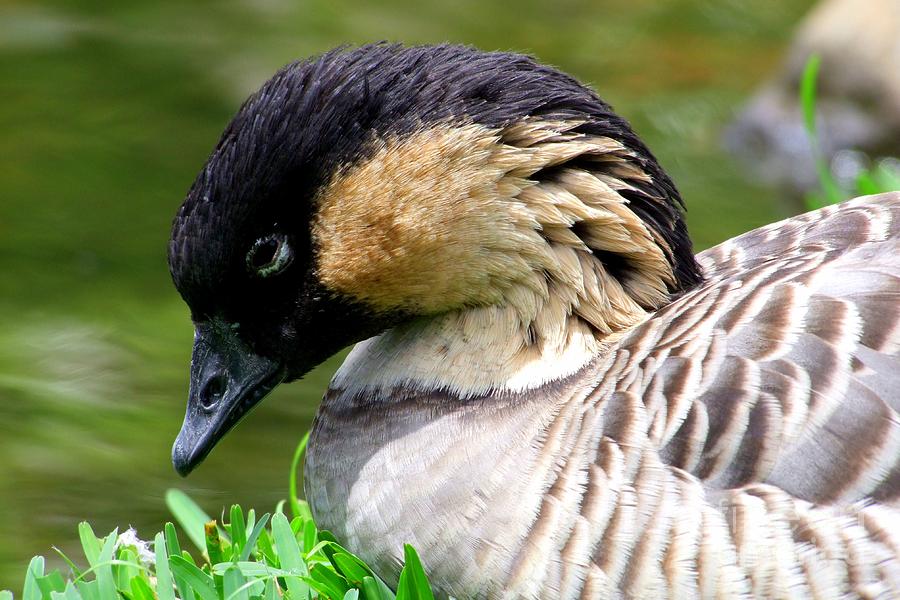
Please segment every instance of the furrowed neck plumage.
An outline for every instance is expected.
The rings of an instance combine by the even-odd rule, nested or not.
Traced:
[[[358,345],[333,379],[332,387],[350,392],[405,387],[445,389],[462,398],[498,391],[521,391],[571,374],[602,352],[603,348],[670,300],[671,294],[691,284],[678,279],[672,242],[681,224],[637,213],[634,204],[670,208],[671,198],[653,195],[653,182],[636,153],[612,138],[579,132],[582,122],[528,119],[499,130],[473,125],[432,127],[407,137],[383,142],[368,160],[339,173],[321,192],[313,234],[319,248],[319,276],[325,285],[383,310],[402,308],[421,316]]]

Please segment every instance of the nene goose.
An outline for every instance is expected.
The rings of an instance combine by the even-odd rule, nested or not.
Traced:
[[[417,547],[439,595],[461,598],[898,598],[900,590],[900,193],[861,198],[758,229],[694,256],[675,186],[627,123],[587,87],[527,57],[452,46],[408,48],[382,44],[335,51],[284,67],[241,107],[190,190],[175,220],[168,256],[175,284],[190,308],[196,329],[186,419],[172,451],[175,468],[187,475],[238,420],[278,383],[299,378],[338,349],[359,342],[333,378],[316,418],[306,463],[306,491],[315,519],[392,581],[396,580],[404,541]]]

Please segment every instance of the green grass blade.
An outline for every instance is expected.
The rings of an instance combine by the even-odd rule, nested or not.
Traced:
[[[233,566],[225,571],[223,578],[224,600],[249,600],[249,586],[244,576],[237,567]]]
[[[158,533],[155,537],[154,544],[156,567],[156,593],[159,600],[175,600],[172,576],[169,567],[168,556],[166,548],[165,537],[163,533]]]
[[[225,559],[222,544],[217,525],[215,521],[210,521],[204,524],[205,547],[208,558],[212,564],[223,562]]]
[[[313,520],[313,517],[308,502],[302,499],[298,499],[296,505],[291,508],[297,511],[296,515],[305,520]]]
[[[381,594],[376,581],[373,577],[365,576],[360,587],[363,593],[364,600],[382,600]]]
[[[78,588],[73,585],[71,581],[66,585],[65,600],[84,600],[78,590]]]
[[[337,539],[330,531],[324,530],[319,530],[318,535],[320,542],[325,541],[331,542],[339,546]]]
[[[244,561],[234,562],[220,563],[212,566],[213,573],[223,575],[229,569],[233,567],[238,568],[245,577],[254,577],[258,578],[273,577],[282,577],[292,575],[290,572],[270,566],[260,562]]]
[[[182,551],[178,540],[177,533],[173,524],[167,521],[164,528],[166,545],[168,556],[177,555],[181,555]]]
[[[364,577],[373,577],[374,573],[360,560],[354,556],[341,552],[337,552],[329,558],[337,571],[342,575],[355,587],[361,587]]]
[[[857,175],[855,183],[858,195],[867,195],[879,193],[881,190],[873,172],[867,170],[863,170]]]
[[[112,565],[113,555],[118,534],[116,529],[106,538],[99,556],[95,571],[99,594],[105,600],[118,598],[116,585],[113,575]]]
[[[830,170],[820,147],[816,124],[817,84],[817,79],[821,63],[819,55],[813,54],[808,59],[801,78],[800,97],[804,126],[810,140],[811,151],[823,194],[811,194],[806,197],[807,208],[818,208],[824,205],[836,203],[845,199],[846,195],[835,180]]]
[[[846,199],[847,197],[835,180],[824,158],[820,156],[816,161],[816,166],[820,182],[824,192],[824,196],[828,204],[833,204],[838,203]]]
[[[68,566],[71,570],[75,577],[79,577],[81,575],[81,571],[73,561],[61,550],[55,546],[50,546],[63,560]]]
[[[183,552],[180,547],[176,531],[173,524],[167,522],[165,526],[165,541],[169,559],[174,556],[182,556]],[[172,577],[179,594],[180,598],[188,600],[193,600],[190,592],[190,588],[186,581],[176,573],[172,572]],[[169,567],[171,570],[171,565],[169,562]]]
[[[327,558],[329,562],[333,562],[333,557],[336,553],[341,552],[349,554],[350,553],[336,542],[327,542],[319,544],[320,553]]]
[[[246,587],[251,600],[262,600],[262,596],[265,590],[265,586],[266,580],[260,579],[251,579],[243,586]]]
[[[1,591],[0,592],[0,600],[14,600],[14,597],[11,591],[7,590],[3,590]]]
[[[119,550],[117,558],[127,564],[116,564],[112,565],[113,575],[117,589],[121,592],[128,593],[132,592],[132,579],[138,577],[140,572],[134,565],[139,563],[139,559],[136,553],[129,548]]]
[[[157,600],[149,584],[143,579],[139,577],[135,577],[130,580],[130,590],[133,600]]]
[[[310,583],[315,582],[316,589],[320,591],[327,590],[326,596],[335,600],[340,600],[350,588],[346,580],[326,565],[322,564],[315,564],[310,567],[310,576],[308,579]]]
[[[257,540],[264,529],[270,517],[269,513],[265,513],[255,525],[250,535],[247,539],[240,555],[240,560],[245,561],[249,559],[250,555],[256,546]]]
[[[330,560],[330,555],[326,554],[324,550],[325,548],[329,548],[336,543],[329,541],[319,541],[319,542],[308,551],[307,551],[305,555],[307,562],[313,559],[318,555],[325,558],[325,559]]]
[[[308,575],[305,562],[303,561],[299,545],[287,519],[283,514],[275,514],[272,518],[272,533],[281,568],[294,574],[294,576],[284,576],[285,582],[293,599],[297,600],[308,597],[308,586],[300,577]]]
[[[395,596],[392,590],[378,577],[364,577],[361,585],[366,600],[394,600]]]
[[[336,589],[332,589],[326,584],[311,577],[308,576],[303,578],[304,581],[315,595],[313,597],[315,598],[331,600],[335,599],[340,597],[335,595],[340,592]]]
[[[235,504],[231,508],[230,519],[231,539],[236,552],[242,552],[247,542],[246,532],[247,528],[241,507]]]
[[[128,562],[118,559],[112,559],[108,561],[98,561],[97,566],[84,571],[78,581],[83,581],[89,574],[95,574],[104,568],[110,568],[112,574],[112,569],[117,566],[127,566],[133,568],[138,571],[145,572],[150,572],[150,569],[142,564],[135,562]]]
[[[298,492],[298,475],[299,467],[307,446],[310,435],[308,430],[297,446],[295,450],[291,465],[289,477],[289,498],[293,517],[300,517],[307,518],[310,516],[308,506],[304,508],[299,499]]]
[[[81,595],[75,586],[70,582],[68,582],[66,588],[61,592],[51,592],[49,596],[50,600],[83,600]]]
[[[201,552],[206,550],[205,543],[205,524],[213,519],[206,514],[192,499],[183,492],[177,489],[170,489],[166,492],[165,501],[167,506],[190,540]]]
[[[276,553],[274,549],[270,532],[264,529],[260,532],[256,546],[259,551],[263,556],[265,561],[272,565],[279,564]]]
[[[283,514],[275,514],[272,518],[272,533],[281,568],[290,571],[295,571],[299,574],[305,575],[305,564],[302,559],[300,548],[296,538],[286,518]]]
[[[256,523],[256,519],[255,510],[251,508],[248,510],[246,522],[246,526],[245,531],[252,531]]]
[[[314,597],[326,600],[433,600],[433,595],[419,557],[411,547],[405,546],[406,561],[396,596],[363,561],[342,547],[329,532],[318,532],[313,521],[300,516],[290,521],[283,513],[263,514],[257,521],[255,512],[244,513],[237,504],[230,509],[229,533],[235,541],[230,546],[224,538],[225,532],[213,522],[205,524],[203,543],[211,564],[201,563],[180,547],[175,527],[170,522],[154,538],[155,569],[140,562],[136,549],[130,545],[117,548],[117,529],[104,538],[97,538],[88,523],[79,524],[79,536],[90,566],[82,572],[61,553],[79,577],[67,583],[58,569],[46,575],[43,557],[34,557],[27,570],[23,600],[265,600],[310,600]],[[206,514],[183,493],[173,490],[167,496],[167,503],[175,516],[189,530],[197,530]],[[0,600],[14,600],[10,592],[0,593]],[[249,559],[255,549],[261,555],[256,563]]]
[[[308,519],[304,521],[302,530],[303,534],[303,546],[304,552],[308,552],[315,547],[318,542],[318,534],[316,526],[312,519]]]
[[[42,598],[49,598],[54,594],[62,594],[65,588],[65,582],[62,578],[62,576],[55,572],[58,576],[58,578],[47,576],[37,579],[37,582]]]
[[[411,594],[410,597],[416,600],[435,600],[426,574],[417,553],[411,545],[405,543],[404,547],[405,563],[403,570],[408,575],[407,580]],[[398,598],[399,596],[399,586],[398,588]]]
[[[206,524],[206,532],[207,554],[210,564],[214,564],[222,562],[226,559],[218,533],[216,522],[213,521]],[[224,593],[223,580],[222,576],[213,574],[213,579],[217,594],[220,598],[224,597]],[[230,560],[230,555],[227,560]]]
[[[299,537],[302,544],[302,532],[305,521],[300,517],[294,517],[290,522],[291,529],[295,537]],[[302,545],[301,548],[302,551]]]
[[[81,522],[78,526],[78,532],[82,547],[89,566],[93,566],[97,561],[100,553],[101,547],[100,541],[94,533],[90,525],[86,522]]]
[[[171,556],[169,561],[173,574],[182,578],[190,589],[200,597],[200,600],[218,600],[218,595],[215,588],[214,582],[211,576],[204,572],[181,556]],[[194,596],[186,596],[191,599]]]
[[[66,588],[64,592],[64,600],[84,600],[81,594],[76,587],[72,582],[68,582]]]
[[[277,585],[274,579],[267,580],[264,595],[264,600],[280,600],[278,591],[277,590]]]
[[[22,596],[22,600],[41,600],[42,596],[40,588],[37,582],[38,578],[43,576],[44,570],[44,557],[40,556],[34,556],[30,562],[27,568]]]
[[[821,59],[819,55],[813,54],[808,59],[801,78],[800,94],[801,106],[804,124],[808,134],[812,138],[817,138],[816,113],[817,79],[821,64]]]
[[[76,587],[79,594],[83,600],[101,600],[98,583],[96,580],[90,581],[85,581],[81,580],[76,582]]]
[[[878,189],[877,193],[893,191],[900,191],[900,167],[893,167],[884,160],[882,163],[877,166],[873,174]]]
[[[43,597],[49,597],[52,592],[56,592],[60,593],[65,590],[66,584],[62,576],[58,570],[55,570],[50,573],[42,577],[38,577],[36,581],[42,593]]]
[[[412,586],[410,582],[410,576],[408,571],[404,568],[399,576],[396,596],[396,600],[414,600],[415,596],[413,595]]]

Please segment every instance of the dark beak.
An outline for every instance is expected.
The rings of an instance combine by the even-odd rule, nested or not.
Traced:
[[[172,449],[172,463],[179,475],[186,476],[206,457],[218,441],[266,395],[284,379],[285,373],[283,366],[276,362],[256,354],[241,340],[234,329],[227,323],[218,319],[195,323],[195,335],[191,365],[190,393],[183,425]]]

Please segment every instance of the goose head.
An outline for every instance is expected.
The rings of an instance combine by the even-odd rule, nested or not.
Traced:
[[[277,384],[299,378],[343,347],[386,331],[445,315],[477,313],[486,327],[502,316],[514,332],[516,352],[563,345],[577,335],[597,342],[628,328],[700,280],[674,185],[632,129],[589,89],[563,73],[518,54],[481,52],[460,46],[413,47],[380,44],[336,51],[284,67],[242,105],[192,186],[174,221],[168,261],[176,288],[190,307],[195,333],[186,417],[173,449],[173,463],[180,474],[189,473],[225,434]]]

